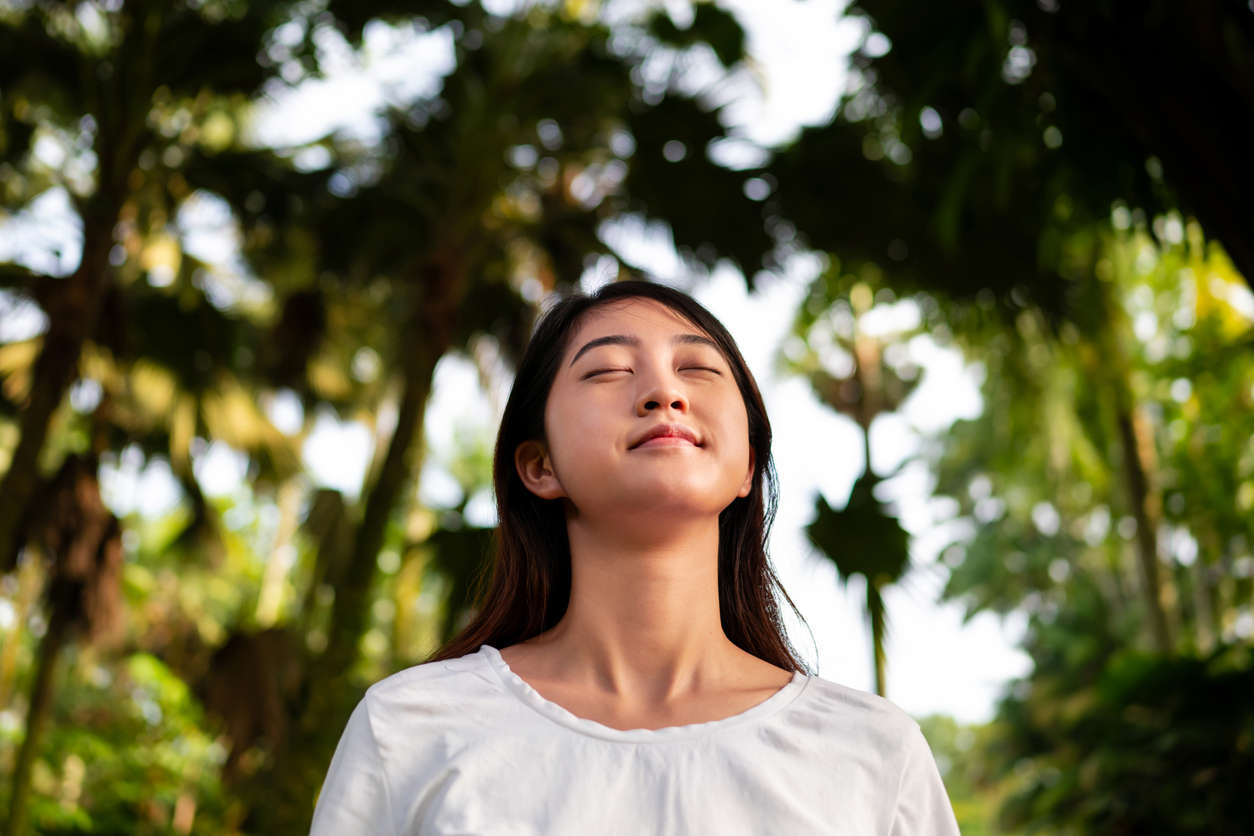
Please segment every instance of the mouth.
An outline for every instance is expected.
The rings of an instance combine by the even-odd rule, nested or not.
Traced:
[[[628,449],[636,449],[644,447],[666,447],[683,446],[702,447],[703,445],[694,432],[678,424],[663,424],[655,427],[647,431],[632,444]]]
[[[700,446],[692,442],[685,438],[673,436],[660,436],[642,442],[631,449],[637,449],[653,447],[696,447]]]

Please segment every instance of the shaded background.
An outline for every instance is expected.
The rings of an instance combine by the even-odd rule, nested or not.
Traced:
[[[1240,833],[1254,779],[1254,315],[1250,140],[1254,133],[1254,9],[1247,3],[992,1],[977,5],[781,0],[774,15],[751,3],[548,2],[0,2],[0,787],[8,833],[305,833],[317,788],[348,712],[369,682],[422,659],[465,620],[469,591],[491,545],[490,449],[510,370],[549,294],[641,274],[690,289],[732,328],[767,390],[785,495],[772,552],[815,632],[790,624],[793,642],[827,677],[885,693],[921,717],[965,832]],[[789,77],[784,45],[828,59]],[[983,632],[942,626],[959,611]]]

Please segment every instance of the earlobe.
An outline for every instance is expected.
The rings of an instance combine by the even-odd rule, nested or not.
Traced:
[[[515,450],[515,467],[520,479],[526,488],[538,497],[544,499],[553,499],[565,496],[565,493],[553,470],[551,460],[544,442],[533,440],[522,442]]]

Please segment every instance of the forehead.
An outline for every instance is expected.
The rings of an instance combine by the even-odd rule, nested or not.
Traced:
[[[582,318],[570,339],[565,353],[568,357],[589,339],[607,335],[664,336],[688,333],[710,337],[705,331],[666,305],[648,298],[628,298],[603,304],[587,312]]]

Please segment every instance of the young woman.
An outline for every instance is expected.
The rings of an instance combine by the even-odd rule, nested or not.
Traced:
[[[491,582],[472,622],[429,661],[388,677],[370,688],[348,721],[320,794],[312,826],[314,836],[475,834],[957,834],[955,819],[930,751],[915,721],[883,699],[807,674],[783,632],[775,597],[780,586],[766,558],[766,539],[776,500],[770,426],[757,386],[729,333],[706,309],[682,292],[646,282],[621,282],[561,301],[543,317],[523,357],[502,420],[493,463],[500,530]]]

